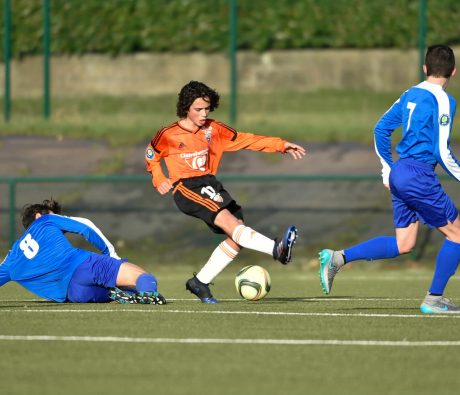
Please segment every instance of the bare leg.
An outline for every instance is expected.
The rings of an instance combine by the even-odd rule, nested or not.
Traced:
[[[140,275],[141,275],[147,272],[140,267],[132,263],[128,262],[124,262],[120,267],[117,278],[116,283],[118,287],[131,287],[136,288],[136,283]]]

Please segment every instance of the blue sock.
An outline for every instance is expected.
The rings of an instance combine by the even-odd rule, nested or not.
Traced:
[[[365,259],[370,260],[390,258],[393,258],[400,255],[395,236],[380,236],[344,250],[345,260],[346,263],[357,260]]]
[[[138,278],[136,282],[136,290],[139,292],[156,292],[157,290],[157,282],[156,277],[149,273],[142,273]]]
[[[429,292],[430,294],[441,295],[443,294],[448,281],[455,272],[458,266],[460,259],[460,244],[450,241],[446,239],[443,244],[437,256],[434,275]]]

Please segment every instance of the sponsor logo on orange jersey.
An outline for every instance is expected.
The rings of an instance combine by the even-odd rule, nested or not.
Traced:
[[[207,159],[208,149],[203,149],[205,150],[198,151],[191,153],[182,153],[181,152],[180,157],[184,159],[188,166],[196,170],[205,171],[207,167],[205,167]]]

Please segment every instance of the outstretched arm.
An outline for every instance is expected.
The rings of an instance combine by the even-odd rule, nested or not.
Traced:
[[[62,231],[79,234],[85,238],[90,243],[100,250],[104,255],[108,255],[116,259],[120,259],[113,246],[100,230],[93,222],[86,218],[76,217],[69,217],[56,214],[49,214],[50,220],[58,226]]]
[[[306,155],[306,150],[301,146],[293,143],[287,142],[285,142],[284,146],[284,150],[285,152],[290,154],[294,159],[300,159]]]
[[[99,228],[90,220],[86,218],[78,217],[68,217],[71,219],[81,223],[89,228],[88,230],[81,233],[87,240],[101,250],[105,254],[117,259],[121,259],[116,252],[114,247],[111,243],[105,236]]]
[[[264,136],[246,132],[238,132],[236,138],[225,142],[225,151],[237,151],[243,149],[247,149],[255,151],[288,153],[294,157],[294,159],[301,159],[306,153],[305,149],[299,145],[286,141],[278,137]]]

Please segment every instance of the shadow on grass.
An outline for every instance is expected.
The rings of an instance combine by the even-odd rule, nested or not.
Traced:
[[[277,303],[282,302],[317,302],[317,298],[309,297],[274,297],[272,298],[265,298],[264,297],[263,302],[273,302]]]

